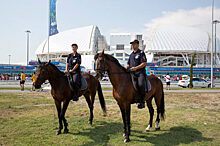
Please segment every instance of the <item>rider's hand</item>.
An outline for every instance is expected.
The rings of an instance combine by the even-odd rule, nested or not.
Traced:
[[[125,65],[125,69],[129,69],[129,65],[127,65],[126,67]]]
[[[74,71],[72,68],[71,70],[69,70],[70,73]]]
[[[69,71],[65,70],[64,73],[67,73]]]
[[[133,67],[129,69],[132,71],[136,71],[137,70],[136,67]]]

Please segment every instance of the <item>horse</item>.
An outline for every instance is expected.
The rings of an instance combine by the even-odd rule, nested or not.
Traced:
[[[74,96],[74,92],[71,88],[68,81],[67,76],[56,67],[56,66],[49,62],[42,63],[40,60],[38,60],[39,64],[38,68],[37,66],[35,87],[36,89],[40,88],[43,83],[47,80],[48,80],[51,86],[51,94],[54,100],[56,106],[59,122],[59,128],[55,135],[60,135],[63,128],[63,123],[64,125],[64,132],[62,133],[68,133],[68,124],[66,119],[65,118],[65,113],[68,107],[70,100],[72,100],[73,96]],[[100,82],[93,76],[88,74],[84,74],[83,76],[86,80],[88,85],[86,89],[85,90],[81,90],[79,94],[79,97],[83,95],[85,98],[87,102],[88,106],[90,110],[89,124],[92,125],[93,119],[93,108],[96,92],[97,90],[98,92],[99,100],[105,117],[106,113],[106,109],[105,102]],[[61,103],[63,103],[63,107],[62,108]]]
[[[130,140],[129,135],[130,137],[130,118],[131,104],[134,103],[135,99],[135,94],[136,96],[138,91],[137,91],[133,85],[131,75],[123,66],[121,66],[117,59],[110,55],[106,54],[104,54],[104,49],[101,53],[97,53],[94,58],[95,60],[95,77],[99,79],[100,79],[106,71],[110,79],[110,81],[113,86],[113,95],[119,106],[123,120],[124,130],[123,136],[125,137],[124,142],[129,142]],[[152,105],[152,100],[154,97],[157,108],[157,115],[155,128],[158,130],[160,129],[159,122],[160,122],[160,118],[163,120],[165,116],[165,109],[163,85],[161,81],[161,80],[154,76],[148,76],[148,80],[150,81],[152,89],[148,92],[146,92],[146,101],[148,109],[150,114],[150,118],[148,126],[146,129],[146,132],[150,131],[150,129],[152,126],[153,117],[154,113],[154,109]]]

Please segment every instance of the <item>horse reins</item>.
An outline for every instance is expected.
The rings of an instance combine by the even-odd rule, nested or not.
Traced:
[[[110,75],[111,74],[124,74],[132,72],[133,71],[128,70],[125,72],[110,72],[110,70],[108,74]],[[104,69],[95,69],[95,71],[101,71],[105,73],[108,71],[106,69],[105,71],[105,66],[106,66],[104,61],[103,65],[104,63]],[[98,67],[96,66],[95,66],[96,68]],[[96,64],[97,64],[97,63],[96,62]]]

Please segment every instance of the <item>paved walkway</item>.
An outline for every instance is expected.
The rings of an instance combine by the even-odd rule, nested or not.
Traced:
[[[191,90],[164,90],[165,93],[220,93],[220,90],[216,89],[217,90],[213,89],[209,89],[211,90],[206,89],[202,90],[198,89],[193,89]],[[30,93],[32,91],[28,90],[23,91],[17,90],[0,90],[0,93],[14,93],[18,92],[19,93],[26,92]],[[112,90],[103,90],[104,93],[112,93]],[[46,92],[48,91],[44,91],[42,92]],[[36,92],[38,91],[33,91]]]

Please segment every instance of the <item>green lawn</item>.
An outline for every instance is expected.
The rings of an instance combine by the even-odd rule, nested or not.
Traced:
[[[0,87],[0,90],[21,90],[21,88],[19,87]],[[27,90],[31,90],[31,88],[30,87],[26,87],[23,89]]]
[[[58,136],[55,135],[58,125],[56,110],[52,99],[50,93],[25,92],[20,92],[18,93],[0,93],[0,145],[83,145],[124,145],[122,133],[123,127],[120,112],[118,106],[110,93],[105,93],[105,97],[107,105],[108,115],[107,117],[103,117],[100,105],[97,96],[96,99],[94,113],[94,119],[92,127],[88,125],[88,119],[89,111],[86,103],[83,97],[77,102],[71,102],[66,115],[67,120],[69,124],[69,134],[62,134]],[[150,132],[146,133],[144,131],[148,124],[149,116],[147,108],[143,110],[138,110],[135,104],[132,107],[132,114],[131,118],[132,122],[131,141],[126,145],[167,145],[171,146],[178,145],[220,145],[220,93],[186,93],[165,93],[166,113],[166,119],[160,123],[161,131],[155,131],[154,128]]]

